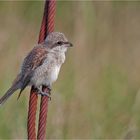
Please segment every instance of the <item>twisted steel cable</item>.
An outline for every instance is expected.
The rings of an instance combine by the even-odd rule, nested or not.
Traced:
[[[55,14],[56,2],[55,0],[46,0],[45,2],[44,13],[41,26],[39,37],[38,43],[39,43],[43,42],[47,35],[49,33],[54,31],[54,18]],[[36,139],[36,134],[35,123],[36,119],[37,101],[38,97],[36,93],[36,91],[34,87],[31,88],[29,103],[28,120],[27,128],[28,130],[28,139]],[[38,132],[37,139],[45,139],[46,135],[46,123],[47,119],[48,103],[48,98],[47,96],[43,96],[41,97],[40,110],[39,119]],[[48,91],[47,87],[43,87],[43,91],[45,92],[49,92]]]
[[[46,35],[49,33],[54,31],[54,24],[55,10],[56,4],[55,0],[48,0],[50,1],[46,1],[44,13],[43,24],[42,22],[42,27],[45,27],[40,29],[42,29],[40,33],[40,37],[45,39],[46,36],[45,35]],[[42,96],[41,98],[40,111],[39,118],[38,133],[37,139],[45,139],[46,135],[46,123],[47,119],[48,103],[48,97],[46,96]],[[48,89],[45,87],[43,87],[44,92],[48,92]],[[44,34],[44,37],[42,34],[41,32],[45,33]],[[46,10],[47,12],[47,13],[45,12]]]
[[[28,134],[28,138],[29,140],[32,139],[36,139],[36,127],[35,129],[36,123],[35,125],[36,117],[37,106],[38,94],[37,96],[36,91],[34,87],[32,87],[31,90],[29,102],[28,118],[27,127]]]

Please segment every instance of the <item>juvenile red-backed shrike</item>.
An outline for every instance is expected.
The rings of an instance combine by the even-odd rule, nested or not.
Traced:
[[[57,80],[60,69],[65,60],[65,52],[67,51],[68,47],[72,47],[72,44],[69,42],[68,41],[64,34],[59,32],[53,32],[48,35],[43,43],[39,44],[33,48],[25,58],[22,65],[20,72],[14,81],[11,87],[10,88],[0,100],[0,105],[4,103],[16,90],[20,89],[20,94],[26,87],[27,86],[33,86],[37,89],[39,94],[49,96],[49,93],[44,93],[42,90],[42,86],[46,86],[49,88],[51,88],[53,82],[54,82]]]

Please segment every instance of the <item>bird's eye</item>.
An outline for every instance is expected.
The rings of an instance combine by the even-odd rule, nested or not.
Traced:
[[[58,41],[57,43],[58,45],[62,45],[64,43],[62,41]]]

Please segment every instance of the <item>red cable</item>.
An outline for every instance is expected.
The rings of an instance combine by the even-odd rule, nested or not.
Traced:
[[[39,40],[38,43],[41,43],[46,38],[47,34],[54,31],[54,25],[55,7],[56,3],[55,0],[46,0],[44,9],[44,13],[42,22],[39,36]],[[38,97],[36,93],[35,92],[34,87],[32,87],[30,94],[29,106],[28,117],[28,123],[27,127],[28,131],[28,139],[36,139],[36,134],[35,123],[36,119],[37,101]],[[41,99],[40,108],[39,121],[38,130],[38,134],[37,139],[45,139],[46,135],[46,123],[47,119],[48,103],[48,97],[46,96],[42,96]],[[47,92],[47,88],[45,87],[43,88],[44,92]]]
[[[35,122],[36,118],[37,104],[38,95],[34,92],[36,92],[34,89],[34,87],[32,87],[31,90],[29,104],[28,117],[27,128],[28,134],[28,138],[29,140],[32,139],[36,139],[36,132],[35,125],[36,127]]]
[[[46,1],[45,7],[45,11],[48,11],[46,12],[48,13],[44,12],[44,15],[43,22],[42,26],[47,28],[44,28],[45,32],[46,30],[46,36],[49,33],[54,31],[54,24],[55,8],[56,2],[53,0],[48,0],[50,1]],[[48,103],[48,97],[46,96],[42,96],[41,98],[40,111],[39,118],[38,133],[37,139],[45,139],[46,135],[46,123],[47,119]],[[43,88],[44,92],[48,92],[48,89],[45,87]],[[43,32],[43,27],[41,31]],[[40,31],[40,35],[41,34],[40,36],[42,35]],[[44,37],[43,35],[42,37]]]

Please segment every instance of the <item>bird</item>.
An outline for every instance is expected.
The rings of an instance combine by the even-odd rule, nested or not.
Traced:
[[[70,43],[64,34],[60,32],[52,32],[50,33],[49,33],[43,42],[36,45],[27,55],[24,59],[20,69],[20,71],[19,73],[13,82],[11,86],[7,91],[0,99],[0,105],[2,105],[16,90],[20,89],[19,95],[18,98],[19,98],[23,90],[28,86],[33,86],[37,89],[37,93],[42,95],[50,97],[50,94],[48,93],[43,92],[42,87],[44,86],[48,87],[49,90],[51,90],[52,85],[57,79],[62,65],[65,61],[65,55],[67,51],[68,48],[73,46],[72,43]]]

